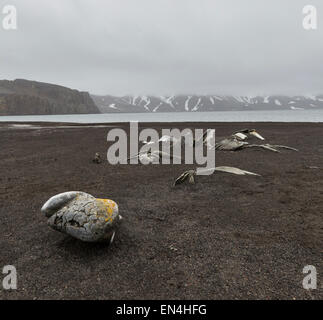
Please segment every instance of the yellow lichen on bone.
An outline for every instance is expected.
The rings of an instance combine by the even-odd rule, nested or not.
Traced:
[[[43,214],[47,217],[49,226],[55,230],[69,235],[83,241],[88,242],[112,241],[121,216],[119,215],[118,204],[109,199],[98,199],[87,193],[78,191],[69,191],[55,195],[46,201],[41,210]]]
[[[109,199],[96,199],[100,207],[102,207],[103,204],[103,209],[104,209],[106,214],[105,215],[105,220],[106,222],[111,221],[112,223],[113,219],[112,216],[114,211],[115,203],[115,202]]]

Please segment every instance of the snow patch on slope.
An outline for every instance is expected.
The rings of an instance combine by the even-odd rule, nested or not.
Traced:
[[[188,96],[188,98],[186,99],[184,107],[186,111],[189,111],[189,101],[191,100],[192,96]]]
[[[196,104],[192,109],[192,111],[197,111],[199,109],[199,105],[201,101],[201,98],[199,98]]]

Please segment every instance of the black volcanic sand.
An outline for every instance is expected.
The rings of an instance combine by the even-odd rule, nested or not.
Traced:
[[[108,147],[105,136],[110,128],[55,128],[52,124],[42,129],[13,129],[2,123],[0,127],[0,249],[0,267],[10,264],[16,266],[18,274],[18,289],[14,291],[0,290],[0,299],[69,299],[73,298],[108,299],[322,299],[322,284],[323,170],[323,124],[240,123],[228,124],[172,124],[171,127],[216,128],[218,136],[227,135],[238,129],[255,127],[271,143],[290,145],[300,149],[299,153],[285,150],[280,155],[264,150],[245,150],[238,152],[217,152],[216,165],[234,166],[259,173],[262,177],[243,177],[222,173],[200,177],[195,185],[172,186],[175,177],[191,165],[110,165],[106,161],[98,166],[91,162],[95,152],[100,152],[104,158]],[[112,246],[84,243],[52,230],[47,225],[47,219],[39,212],[42,205],[50,196],[70,190],[80,190],[101,198],[111,198],[117,202],[124,220]],[[302,288],[303,267],[310,264],[317,267],[319,290],[307,291]],[[145,124],[144,127],[169,128],[169,124]],[[127,123],[120,126],[128,129]]]

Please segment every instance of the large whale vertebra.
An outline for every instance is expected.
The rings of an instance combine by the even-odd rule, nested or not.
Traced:
[[[45,203],[41,209],[41,211],[48,218],[48,225],[55,230],[65,233],[80,240],[87,242],[91,242],[108,241],[112,242],[114,238],[116,228],[121,218],[118,211],[118,204],[112,200],[106,199],[98,199],[89,194],[78,191],[72,191],[59,194],[52,197]]]

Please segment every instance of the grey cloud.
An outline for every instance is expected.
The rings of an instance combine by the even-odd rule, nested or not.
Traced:
[[[0,59],[1,78],[24,78],[60,84],[98,94],[144,94],[209,93],[250,94],[293,93],[323,93],[323,82],[323,28],[320,23],[323,18],[323,3],[319,0],[309,2],[318,8],[319,27],[317,31],[305,31],[302,26],[302,7],[309,3],[305,0],[161,0],[58,0],[54,1],[34,0],[10,0],[18,9],[18,31],[0,31],[1,42]],[[9,2],[0,1],[0,7]]]

